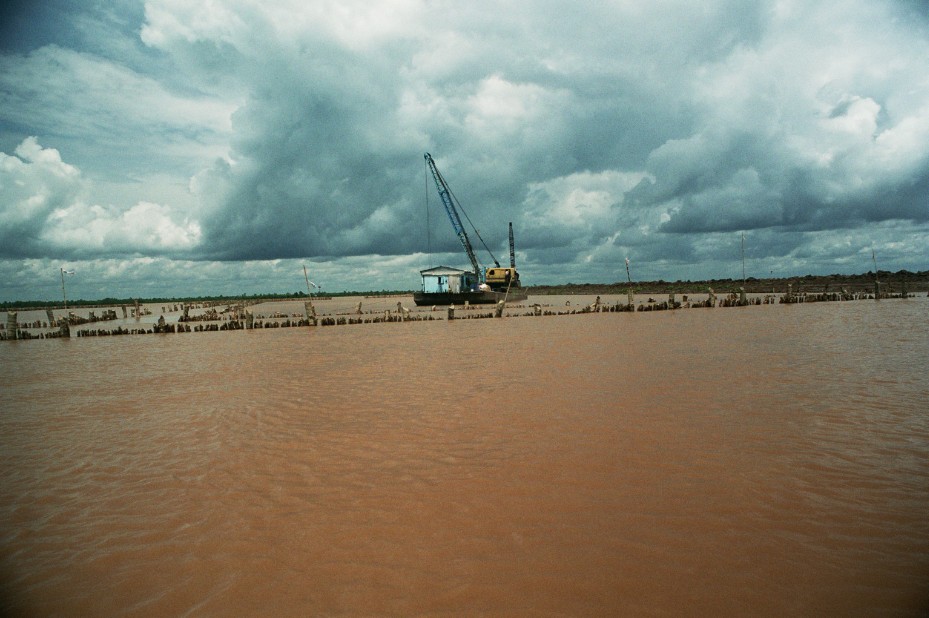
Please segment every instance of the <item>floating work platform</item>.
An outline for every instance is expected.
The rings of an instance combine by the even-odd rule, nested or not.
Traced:
[[[479,285],[477,275],[473,272],[442,266],[433,268],[420,271],[423,281],[423,289],[413,294],[414,302],[417,306],[483,304],[495,304],[500,301],[519,301],[528,299],[528,295],[520,287],[512,287],[508,289],[493,289],[485,284]]]

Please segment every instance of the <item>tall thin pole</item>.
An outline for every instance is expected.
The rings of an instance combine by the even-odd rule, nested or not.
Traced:
[[[510,261],[510,268],[515,269],[515,251],[514,236],[512,222],[509,222],[509,239]]]
[[[305,265],[303,265],[304,274],[309,297],[312,297],[312,294],[309,281],[308,278],[307,270]]]
[[[60,268],[61,278],[62,293],[63,297],[64,309],[67,310],[67,302],[66,298],[65,285],[64,276],[66,272],[63,267]]]
[[[744,289],[746,277],[745,272],[745,256],[744,249],[745,241],[744,232],[742,232],[741,239],[741,250],[742,268],[742,272],[743,287]]]
[[[630,261],[627,256],[625,259],[625,264],[629,286],[627,290],[628,307],[629,311],[634,309],[634,296],[631,278],[630,265]]]

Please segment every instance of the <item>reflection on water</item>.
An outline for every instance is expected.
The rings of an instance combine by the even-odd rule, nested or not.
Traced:
[[[920,299],[648,313],[405,323],[162,336],[3,342],[3,409],[0,419],[0,552],[4,609],[25,615],[328,614],[652,614],[831,615],[920,612],[929,598],[929,401],[927,301]]]

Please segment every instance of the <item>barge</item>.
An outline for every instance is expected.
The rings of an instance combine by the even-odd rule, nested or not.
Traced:
[[[413,299],[416,306],[495,304],[500,301],[525,301],[528,297],[523,288],[492,289],[485,283],[478,283],[473,272],[442,266],[420,271],[423,282],[422,291],[414,292]]]
[[[431,173],[441,200],[454,230],[473,268],[469,271],[440,266],[420,271],[422,278],[422,291],[414,293],[414,301],[417,306],[473,304],[495,304],[501,301],[515,301],[526,300],[529,296],[522,290],[519,274],[516,269],[512,221],[509,225],[509,240],[510,264],[508,268],[502,267],[485,243],[476,228],[473,230],[494,262],[494,267],[483,268],[478,260],[458,212],[461,207],[457,202],[430,154],[425,153],[425,163]]]

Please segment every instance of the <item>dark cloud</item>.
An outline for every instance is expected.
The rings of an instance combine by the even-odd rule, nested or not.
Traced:
[[[566,9],[563,3],[440,6],[421,2],[369,3],[192,3],[154,0],[144,3],[8,3],[0,48],[0,152],[6,153],[0,173],[0,237],[6,259],[166,256],[208,265],[315,258],[341,280],[415,282],[415,269],[430,257],[466,263],[422,162],[429,150],[498,260],[507,254],[507,223],[513,221],[526,281],[613,279],[628,255],[640,273],[675,279],[674,272],[712,276],[738,259],[731,246],[745,231],[760,269],[779,270],[812,264],[857,270],[854,259],[864,245],[885,244],[900,268],[913,265],[929,226],[929,82],[925,79],[929,39],[925,9],[917,2],[714,2],[616,3]],[[54,171],[67,168],[75,173],[65,182]]]

